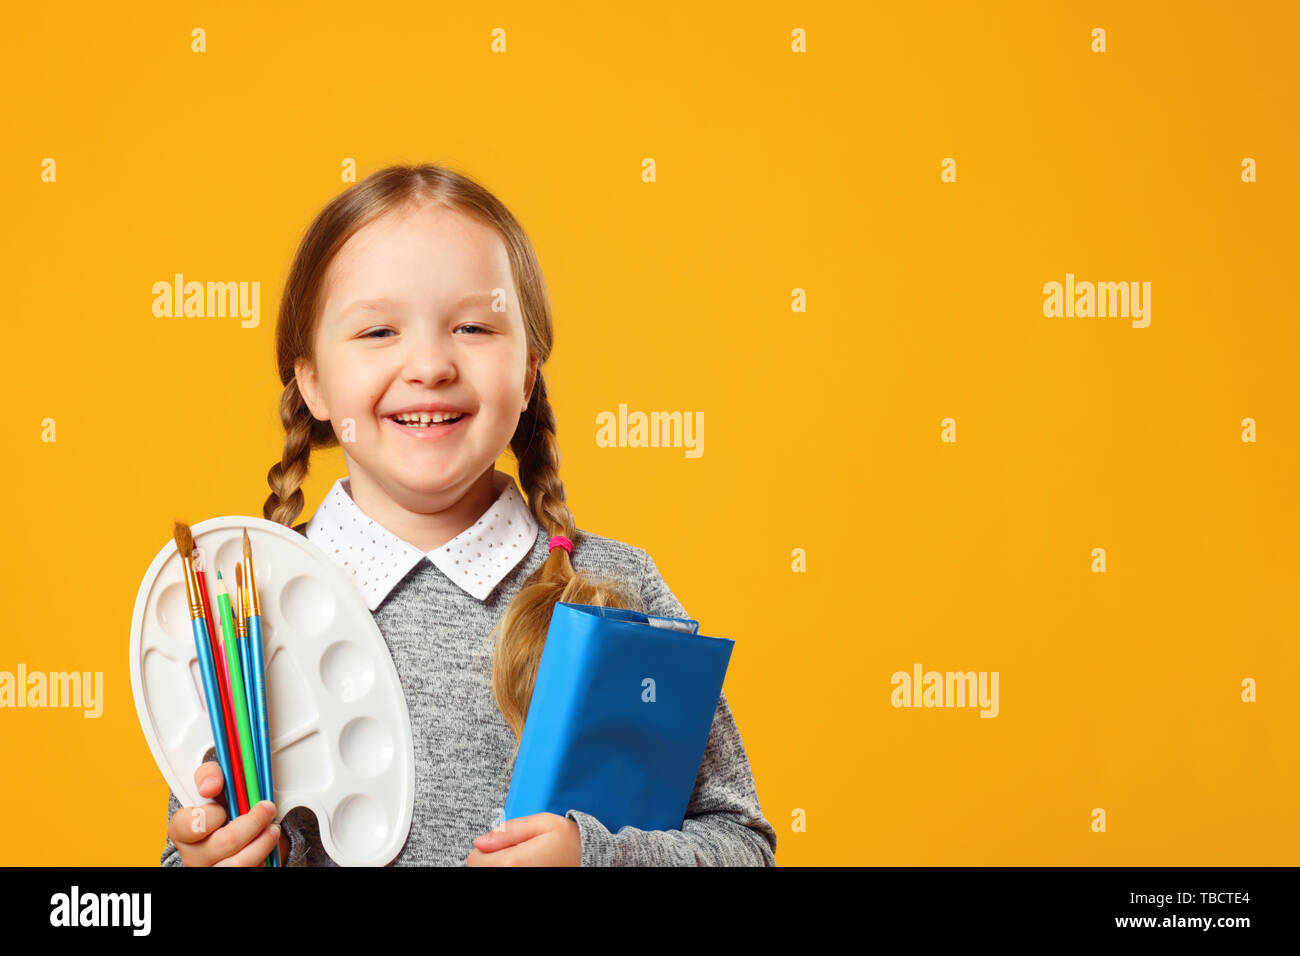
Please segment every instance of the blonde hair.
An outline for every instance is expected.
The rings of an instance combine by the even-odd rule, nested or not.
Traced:
[[[286,435],[281,459],[266,473],[271,492],[262,510],[265,518],[290,527],[304,507],[301,485],[308,474],[311,449],[339,444],[331,423],[314,419],[297,387],[295,360],[313,358],[313,336],[323,302],[322,287],[328,264],[348,239],[369,222],[406,204],[435,204],[471,215],[496,228],[506,245],[526,333],[528,354],[539,357],[535,385],[509,444],[517,463],[521,488],[533,515],[548,535],[568,536],[577,550],[580,541],[559,475],[560,458],[555,418],[541,369],[554,345],[549,298],[534,248],[519,223],[497,198],[469,177],[440,165],[426,164],[415,166],[391,166],[374,172],[327,203],[305,232],[290,269],[281,300],[276,330],[276,358],[283,389],[278,409]],[[557,601],[644,610],[638,588],[621,580],[574,570],[569,552],[557,546],[523,584],[488,638],[495,641],[492,665],[492,690],[498,707],[515,737],[517,752],[553,610]]]

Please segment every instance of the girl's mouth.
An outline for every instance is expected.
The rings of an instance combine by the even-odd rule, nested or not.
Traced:
[[[404,422],[390,416],[384,416],[384,422],[408,436],[418,440],[435,440],[446,437],[459,430],[472,414],[463,412],[459,417],[438,422],[409,420]]]

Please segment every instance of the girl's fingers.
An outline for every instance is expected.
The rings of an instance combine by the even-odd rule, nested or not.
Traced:
[[[168,825],[168,835],[174,845],[193,844],[201,842],[218,830],[226,823],[227,815],[225,810],[218,802],[195,807],[181,807],[173,814]]]
[[[205,847],[214,865],[219,865],[238,855],[264,834],[274,818],[275,809],[274,804],[269,801],[263,801],[251,808],[247,813],[237,817],[212,835]],[[263,855],[269,854],[272,840]]]
[[[280,836],[280,826],[273,824],[265,829],[260,835],[232,857],[219,861],[215,866],[238,866],[249,867],[260,866],[265,859],[270,855]]]
[[[215,799],[222,791],[224,784],[224,778],[219,764],[214,761],[210,761],[201,765],[195,772],[194,777],[197,789],[201,795],[210,799]]]

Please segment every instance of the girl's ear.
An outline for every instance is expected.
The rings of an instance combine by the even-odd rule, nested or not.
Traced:
[[[295,360],[295,376],[299,393],[303,398],[314,418],[321,421],[330,421],[328,411],[321,399],[314,365],[310,360],[300,358]]]

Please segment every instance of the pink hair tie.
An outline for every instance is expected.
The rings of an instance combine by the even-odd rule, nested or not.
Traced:
[[[572,551],[573,545],[571,540],[565,536],[558,535],[550,537],[548,551],[553,550],[557,547],[562,547],[572,555]]]

